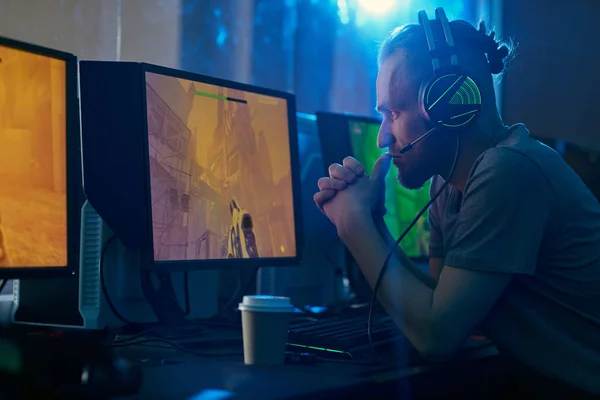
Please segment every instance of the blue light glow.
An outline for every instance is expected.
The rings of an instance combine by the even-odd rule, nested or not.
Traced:
[[[218,34],[216,40],[218,47],[222,48],[228,36],[227,28],[223,25],[219,25],[219,29]]]
[[[347,0],[339,0],[337,1],[338,9],[338,15],[341,23],[345,25],[349,23],[350,21],[349,11],[348,7]]]
[[[197,394],[192,396],[187,400],[221,400],[228,399],[234,396],[236,394],[228,390],[214,389],[206,389]]]
[[[391,12],[400,2],[404,7],[410,0],[399,0],[401,1],[393,0],[358,0],[357,2],[358,7],[363,11],[370,14],[379,15],[384,15]]]

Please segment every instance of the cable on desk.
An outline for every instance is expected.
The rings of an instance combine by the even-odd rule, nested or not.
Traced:
[[[8,281],[8,279],[2,279],[0,285],[0,294],[1,294],[5,287]]]
[[[157,344],[165,344],[177,350],[194,355],[201,357],[217,357],[234,356],[238,356],[244,354],[240,351],[237,351],[225,353],[208,353],[196,351],[185,347],[185,346],[175,341],[166,339],[158,338],[148,338],[146,339],[141,339],[127,342],[123,343],[113,343],[107,346],[116,348],[120,347],[141,346],[157,347],[164,348],[164,346],[151,346],[152,343]]]
[[[117,334],[114,339],[105,345],[123,345],[142,339],[153,339],[155,338],[167,340],[176,340],[195,339],[203,336],[207,334],[209,330],[200,326],[195,327],[192,325],[184,325],[183,328],[194,327],[193,331],[185,333],[181,335],[176,334],[178,327],[167,327],[157,326],[143,330],[137,333],[129,335]],[[166,334],[160,334],[159,331],[164,331]],[[168,334],[173,332],[173,335]]]
[[[199,337],[207,334],[207,329],[199,325],[194,327],[194,332],[186,332],[182,335],[177,335],[178,327],[164,328],[160,324],[156,325],[132,321],[121,314],[110,297],[106,283],[105,274],[105,260],[108,250],[114,241],[118,239],[116,235],[112,235],[104,244],[101,253],[99,265],[99,269],[101,289],[106,300],[107,305],[116,317],[128,326],[140,327],[144,329],[127,338],[121,339],[117,339],[108,345],[115,344],[122,346],[132,343],[149,335],[153,336],[152,340],[158,339],[165,340],[172,340],[170,339],[180,340]],[[186,316],[190,314],[189,281],[189,277],[186,271],[183,276],[184,282],[185,312]],[[168,334],[160,334],[156,331],[162,329]],[[181,326],[188,329],[190,325]],[[175,335],[169,334],[171,330]]]
[[[130,320],[122,315],[118,310],[109,295],[106,283],[104,269],[104,263],[107,252],[113,242],[119,238],[115,235],[112,235],[105,243],[101,252],[99,271],[100,276],[101,288],[109,308],[118,319],[127,325],[139,326],[140,325],[147,325],[146,323],[136,322]],[[183,274],[184,284],[185,310],[185,315],[190,315],[189,284],[189,278],[187,272]],[[177,299],[175,299],[176,303]]]
[[[217,313],[217,315],[226,314],[233,305],[237,300],[239,298],[243,296],[243,289],[244,291],[243,284],[244,276],[243,271],[244,271],[241,267],[239,270],[239,276],[237,281],[237,285],[232,295],[226,303],[221,307]],[[253,280],[251,278],[250,282]]]
[[[218,311],[216,316],[227,314],[230,308],[237,302],[245,296],[253,282],[256,278],[259,268],[256,268],[253,272],[251,276],[246,285],[243,285],[243,269],[238,270],[240,271],[239,283],[231,298],[227,302],[222,308]]]
[[[99,271],[100,277],[101,289],[103,293],[107,304],[115,316],[121,321],[127,325],[140,325],[140,323],[135,322],[131,321],[123,316],[117,309],[110,297],[107,288],[104,273],[104,263],[106,254],[111,244],[117,239],[117,235],[113,235],[107,240],[103,246],[101,253],[99,264]]]
[[[111,346],[115,344],[122,344],[130,342],[142,338],[147,335],[152,334],[153,334],[153,330],[151,329],[146,329],[148,330],[143,330],[135,334],[129,335],[130,336],[123,335],[119,335],[117,334],[113,340],[106,343],[104,343],[108,346]]]

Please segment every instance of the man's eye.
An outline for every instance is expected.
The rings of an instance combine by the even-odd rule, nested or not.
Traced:
[[[384,109],[380,109],[380,112],[385,120],[393,121],[397,119],[399,116],[399,112],[396,110]]]

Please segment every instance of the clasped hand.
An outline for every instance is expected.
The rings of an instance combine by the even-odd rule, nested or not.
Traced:
[[[313,197],[316,204],[338,229],[348,221],[348,217],[360,214],[385,214],[384,200],[385,196],[385,177],[389,170],[391,162],[391,156],[386,153],[377,160],[374,166],[370,177],[366,174],[363,166],[353,157],[346,157],[341,164],[332,164],[329,168],[329,177],[323,177],[318,180],[319,191]]]

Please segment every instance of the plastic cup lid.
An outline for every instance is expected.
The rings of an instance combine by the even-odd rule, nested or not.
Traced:
[[[251,296],[244,296],[242,303],[239,304],[239,310],[272,312],[290,312],[294,310],[289,297],[258,295],[253,295]]]

